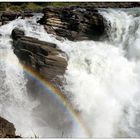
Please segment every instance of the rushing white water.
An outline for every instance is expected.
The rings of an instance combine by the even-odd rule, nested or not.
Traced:
[[[26,35],[38,38],[38,39],[55,43],[64,51],[65,51],[68,57],[68,66],[64,76],[66,83],[64,83],[66,97],[68,96],[75,109],[80,111],[80,114],[86,125],[90,129],[92,136],[97,138],[100,137],[140,137],[140,127],[139,123],[140,111],[139,109],[140,105],[140,51],[140,18],[138,14],[140,9],[118,10],[109,9],[107,10],[100,10],[100,12],[106,19],[109,25],[108,32],[109,39],[100,42],[90,41],[84,41],[74,42],[63,39],[62,41],[56,40],[54,36],[47,34],[43,27],[36,23],[37,16],[29,19],[18,19],[9,23],[9,24],[0,27],[0,32],[2,35],[0,39],[0,52],[2,57],[4,54],[5,60],[13,59],[16,64],[19,63],[11,48],[9,35],[14,27],[18,27],[24,30]],[[32,136],[31,127],[35,129],[34,130],[40,137],[57,136],[61,137],[62,133],[57,131],[60,124],[56,121],[58,127],[54,127],[53,120],[51,119],[51,115],[47,117],[49,111],[54,108],[50,101],[46,106],[46,104],[40,109],[47,110],[46,115],[42,121],[44,122],[43,126],[38,124],[34,118],[33,113],[33,108],[36,108],[39,103],[30,99],[27,92],[25,84],[26,84],[26,80],[21,69],[8,65],[3,60],[0,64],[1,69],[0,70],[1,76],[0,80],[1,86],[0,84],[1,115],[14,123],[18,133],[24,136]],[[66,128],[69,132],[65,132],[65,137],[85,137],[85,135],[80,133],[79,130],[75,130],[74,127],[64,127],[65,123],[61,127],[63,132]],[[47,109],[48,104],[52,105],[51,109]],[[57,110],[57,116],[61,116]],[[35,115],[38,119],[37,111]],[[42,114],[44,112],[38,112],[38,114]],[[25,116],[22,122],[22,116]]]
[[[1,67],[0,72],[1,76],[0,81],[0,102],[1,100],[0,109],[0,116],[4,117],[15,125],[17,135],[21,135],[23,137],[51,137],[70,137],[79,135],[84,136],[78,129],[76,135],[71,133],[77,128],[76,124],[73,124],[72,119],[67,114],[66,110],[61,106],[59,102],[55,100],[49,95],[44,87],[39,83],[25,73],[20,64],[15,54],[13,53],[10,35],[13,29],[16,27],[23,29],[27,35],[38,37],[38,33],[41,33],[40,30],[43,30],[45,34],[46,34],[42,27],[36,25],[36,19],[39,16],[35,16],[35,18],[28,19],[22,20],[24,19],[18,19],[0,27],[0,32],[1,36],[0,41],[0,65]],[[32,91],[27,89],[26,85],[28,80],[32,80],[34,85],[28,85],[33,88]]]
[[[31,111],[34,106],[36,106],[36,102],[32,103],[30,102],[32,101],[27,98],[26,84],[27,80],[24,78],[24,74],[22,69],[20,69],[20,64],[17,57],[15,56],[13,52],[11,43],[10,34],[12,30],[16,25],[16,21],[11,23],[0,27],[0,35],[1,33],[0,42],[0,62],[1,68],[0,75],[1,73],[0,82],[1,87],[0,94],[0,103],[1,101],[0,108],[0,115],[7,119],[13,123],[17,129],[17,134],[22,135],[23,133],[23,136],[27,134],[28,133],[30,137],[33,135],[32,128],[32,122],[27,121],[28,119],[32,120],[31,115]]]

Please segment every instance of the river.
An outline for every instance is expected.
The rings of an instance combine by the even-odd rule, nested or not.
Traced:
[[[33,17],[24,19],[17,19],[8,23],[0,27],[0,86],[0,115],[10,121],[15,125],[17,134],[26,137],[74,137],[87,137],[87,135],[77,127],[77,124],[72,122],[68,115],[64,113],[62,109],[55,104],[51,98],[46,94],[46,90],[37,84],[35,88],[41,90],[34,90],[29,93],[26,84],[29,79],[27,75],[21,67],[18,59],[13,52],[10,35],[12,30],[17,27],[25,31],[26,35],[56,44],[61,49],[67,54],[68,64],[67,69],[64,75],[65,82],[64,85],[64,93],[69,99],[72,104],[74,109],[79,111],[80,116],[91,133],[92,137],[97,138],[131,137],[140,137],[140,125],[139,121],[140,115],[140,13],[140,8],[133,8],[131,9],[99,9],[99,12],[104,16],[107,21],[108,27],[106,30],[108,37],[103,39],[100,41],[79,41],[73,42],[66,39],[58,40],[52,35],[48,34],[41,25],[37,24],[36,20],[41,17],[37,15]]]

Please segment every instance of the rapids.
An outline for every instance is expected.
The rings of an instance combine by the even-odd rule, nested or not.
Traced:
[[[29,92],[26,86],[27,82],[30,78],[22,69],[13,65],[13,63],[20,65],[18,59],[13,53],[10,35],[13,28],[17,27],[25,31],[26,35],[50,42],[54,43],[67,54],[68,65],[64,77],[65,81],[64,85],[64,93],[69,99],[73,106],[73,108],[79,111],[80,115],[94,138],[130,137],[140,137],[140,125],[139,121],[140,113],[140,39],[140,9],[138,8],[130,9],[99,9],[99,11],[105,18],[107,20],[108,26],[107,30],[108,38],[101,41],[81,41],[73,42],[66,39],[59,41],[53,35],[47,34],[43,27],[35,22],[41,15],[35,15],[34,17],[25,19],[17,19],[7,24],[0,27],[0,86],[0,115],[15,124],[17,134],[26,137],[32,137],[36,136],[41,137],[88,137],[77,126],[77,124],[73,123],[70,118],[55,102],[52,98],[47,95],[44,87],[38,87],[40,86],[37,82],[35,89],[37,89]]]

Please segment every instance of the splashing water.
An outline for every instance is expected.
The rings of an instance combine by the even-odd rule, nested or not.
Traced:
[[[36,23],[37,16],[29,19],[18,19],[9,23],[9,24],[0,27],[0,32],[2,35],[0,39],[0,52],[2,57],[4,54],[6,59],[13,59],[18,63],[19,63],[11,48],[9,35],[15,26],[24,30],[26,35],[57,44],[63,51],[65,51],[68,57],[68,66],[64,76],[66,81],[64,85],[65,89],[65,95],[69,97],[70,101],[75,109],[79,111],[80,115],[90,130],[93,137],[109,137],[107,138],[116,137],[140,137],[139,129],[140,130],[139,120],[140,114],[139,105],[140,95],[139,97],[140,89],[140,36],[140,18],[138,14],[140,9],[135,9],[123,10],[118,9],[98,10],[105,18],[108,22],[109,27],[107,31],[109,38],[103,41],[98,42],[92,41],[81,41],[73,42],[66,39],[62,41],[56,40],[54,36],[47,34],[43,27]],[[0,62],[0,70],[1,76],[0,80],[1,86],[0,84],[1,115],[2,115],[9,120],[14,123],[19,133],[26,136],[32,135],[28,132],[31,126],[38,127],[32,115],[33,109],[39,104],[35,101],[31,102],[26,89],[26,80],[24,77],[23,71],[11,66],[7,65],[5,61]],[[48,127],[46,128],[39,126],[36,130],[40,137],[56,136],[60,136],[56,129]],[[73,127],[71,127],[70,135],[67,133],[66,137],[86,137]],[[28,117],[23,119],[27,121],[21,124],[21,119],[23,115]],[[49,116],[48,119],[43,121],[52,121]],[[19,112],[16,119],[15,116],[18,110]],[[40,131],[46,131],[43,133]],[[27,122],[28,126],[25,125]]]
[[[15,21],[14,21],[9,24],[0,27],[0,35],[1,33],[0,42],[0,61],[1,69],[0,73],[1,75],[0,82],[1,86],[0,95],[0,102],[1,100],[0,108],[1,116],[12,122],[15,126],[17,131],[16,131],[18,135],[27,136],[33,136],[32,127],[33,127],[32,116],[31,117],[32,110],[37,104],[36,100],[33,102],[32,100],[28,99],[28,96],[26,88],[26,84],[27,80],[24,77],[24,75],[23,70],[16,66],[20,65],[18,59],[14,54],[12,48],[10,36],[12,29],[17,26]],[[11,64],[15,62],[15,65]],[[9,61],[9,59],[11,63],[12,62],[10,65]]]
[[[73,137],[71,136],[77,137],[78,135],[82,136],[86,136],[81,130],[77,130],[77,124],[74,124],[71,119],[64,107],[60,106],[58,101],[54,100],[47,92],[45,87],[44,87],[33,78],[26,74],[21,68],[18,58],[14,54],[12,48],[10,36],[11,32],[16,27],[26,31],[24,32],[29,36],[34,35],[32,36],[37,37],[41,30],[43,30],[45,35],[46,34],[43,28],[36,24],[36,19],[39,17],[36,16],[30,19],[22,19],[18,19],[7,24],[1,27],[0,26],[1,40],[0,44],[1,48],[0,52],[1,54],[1,59],[0,63],[1,67],[1,71],[2,76],[0,80],[1,84],[1,107],[1,116],[12,122],[16,126],[17,134],[23,137],[36,137],[34,136],[41,137]],[[29,91],[26,87],[27,81],[32,79],[34,85],[32,85],[32,90],[30,94]],[[28,79],[24,77],[30,77]]]

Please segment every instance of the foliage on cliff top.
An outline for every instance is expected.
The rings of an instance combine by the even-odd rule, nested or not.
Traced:
[[[0,11],[11,11],[9,10],[14,11],[21,11],[26,9],[34,11],[41,9],[47,6],[56,6],[54,7],[61,6],[75,6],[80,4],[77,2],[0,2]]]
[[[136,7],[140,7],[140,2],[0,2],[0,11],[9,11],[7,10],[11,11],[9,10],[16,11],[21,11],[25,9],[26,9],[34,11],[42,9],[47,6],[61,7],[61,6],[65,7],[66,6],[92,6],[94,8],[110,8],[108,7],[113,8],[125,8],[129,7],[127,8]]]

